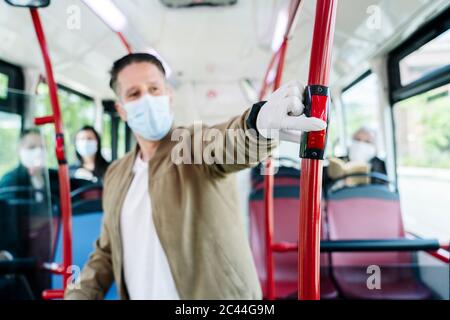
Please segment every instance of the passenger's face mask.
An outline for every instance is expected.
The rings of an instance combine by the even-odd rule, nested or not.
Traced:
[[[42,147],[36,147],[34,148],[25,148],[20,150],[20,154],[19,154],[22,165],[28,169],[36,169],[43,168],[45,164],[45,153]]]
[[[376,155],[376,149],[374,145],[370,143],[359,141],[353,140],[351,147],[350,145],[349,156],[349,160],[353,162],[368,162],[373,159]]]
[[[76,149],[79,154],[83,157],[89,157],[94,156],[97,152],[98,148],[98,144],[96,140],[82,139],[78,139],[76,142]]]
[[[172,126],[174,118],[172,111],[170,109],[170,100],[169,96],[152,96],[147,94],[138,100],[124,104],[124,108],[127,114],[127,122],[134,133],[149,141],[158,141],[164,138],[169,132]]]

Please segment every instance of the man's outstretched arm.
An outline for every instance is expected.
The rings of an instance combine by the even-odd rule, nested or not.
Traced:
[[[266,159],[277,146],[280,140],[300,143],[300,132],[320,131],[326,129],[326,123],[320,119],[305,117],[304,112],[303,97],[304,87],[296,82],[291,82],[274,92],[269,98],[267,102],[261,102],[256,104],[242,115],[233,119],[226,123],[208,128],[202,128],[201,135],[194,131],[192,141],[194,158],[201,156],[203,162],[212,174],[220,177],[230,173],[254,166]],[[203,137],[201,143],[195,141],[199,136]],[[202,150],[196,150],[195,146],[202,146]]]

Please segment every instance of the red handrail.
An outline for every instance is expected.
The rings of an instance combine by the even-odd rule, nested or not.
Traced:
[[[70,194],[70,184],[68,167],[65,155],[64,142],[64,137],[63,120],[61,114],[60,106],[57,93],[57,86],[54,77],[52,65],[47,45],[44,31],[41,22],[38,9],[30,9],[31,16],[44,61],[52,111],[52,115],[35,119],[35,124],[38,125],[53,123],[55,130],[55,151],[58,162],[58,172],[59,182],[60,202],[62,221],[63,249],[63,257],[62,268],[65,272],[63,274],[63,287],[66,288],[69,280],[68,268],[72,265],[72,228],[71,224],[72,210]],[[62,298],[64,290],[60,290],[54,291],[50,290],[43,293],[43,298]]]
[[[259,100],[263,100],[267,92],[267,90],[270,84],[269,78],[274,66],[277,61],[279,66],[282,62],[281,73],[276,73],[281,83],[281,77],[283,72],[284,64],[284,58],[280,60],[279,57],[282,50],[286,51],[286,45],[285,43],[289,41],[289,38],[293,30],[295,23],[296,17],[299,11],[302,0],[292,0],[290,7],[291,14],[288,21],[283,43],[280,47],[274,54],[271,59],[269,65],[265,74],[262,87],[259,96]],[[278,66],[277,68],[280,70],[280,68]]]
[[[266,270],[267,274],[266,285],[266,289],[267,299],[272,300],[274,299],[275,285],[273,274],[274,274],[274,264],[272,251],[273,227],[273,178],[271,173],[272,167],[270,157],[266,162],[265,166],[264,191],[264,198],[265,234],[266,256]],[[258,100],[263,100],[270,85],[269,77],[278,58],[280,51],[277,51],[272,57],[264,77],[263,83]]]
[[[274,273],[275,273],[275,269],[273,256],[273,227],[274,223],[273,219],[273,200],[274,178],[272,159],[269,157],[266,161],[265,165],[264,188],[265,229],[266,265],[267,278],[266,283],[266,297],[268,300],[272,300],[276,298]],[[261,101],[264,97],[269,85],[269,76],[277,60],[277,67],[273,90],[277,90],[281,85],[289,39],[289,36],[294,26],[294,22],[298,12],[302,0],[292,0],[290,10],[290,15],[283,41],[278,51],[273,55],[267,71],[265,75],[262,89],[260,95]]]
[[[263,100],[266,94],[270,84],[269,82],[269,78],[275,64],[275,62],[277,62],[279,51],[277,51],[272,57],[268,67],[265,74],[261,91],[260,90],[259,100]]]
[[[299,244],[298,298],[305,300],[320,300],[320,255],[321,203],[322,175],[323,165],[322,160],[312,159],[302,159],[300,197]],[[329,83],[332,47],[334,35],[337,0],[317,0],[316,13],[308,84],[314,86],[318,85],[327,87]],[[327,121],[327,110],[328,98],[324,96],[312,96],[311,115]],[[307,134],[309,145],[318,146],[324,148],[326,140],[326,131]]]
[[[275,269],[273,255],[273,231],[274,225],[273,202],[274,176],[272,160],[270,156],[266,161],[266,167],[264,179],[264,201],[266,229],[266,258],[267,280],[267,299],[272,300],[276,298],[275,280],[274,277]],[[273,91],[277,90],[280,86],[284,68],[284,64],[288,43],[288,38],[286,37],[283,42],[277,55],[278,57],[278,64]]]
[[[444,247],[439,250],[435,251],[428,251],[427,253],[442,262],[450,265],[450,254],[448,250],[448,248]]]
[[[131,54],[133,52],[132,48],[130,44],[122,32],[116,32],[120,40],[129,54]]]

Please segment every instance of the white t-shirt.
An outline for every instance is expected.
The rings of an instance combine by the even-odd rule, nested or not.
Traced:
[[[123,258],[124,276],[130,299],[135,300],[180,300],[166,256],[159,239],[154,224],[152,216],[151,200],[149,195],[148,186],[148,164],[141,160],[140,156],[138,156],[133,169],[134,177],[129,189],[122,208],[120,221],[123,250]]]

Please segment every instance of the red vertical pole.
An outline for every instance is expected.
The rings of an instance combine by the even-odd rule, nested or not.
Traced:
[[[322,160],[326,142],[326,131],[303,134],[301,150],[302,163],[301,186],[301,200],[299,228],[299,273],[298,282],[299,289],[298,298],[305,300],[320,300],[320,244],[322,175],[323,165]],[[310,64],[309,85],[317,87],[310,91],[310,108],[308,116],[312,116],[327,120],[327,108],[329,91],[328,87],[331,62],[331,54],[334,35],[337,0],[317,0],[315,23]]]
[[[53,123],[55,127],[56,140],[55,147],[55,151],[59,166],[58,167],[60,202],[62,219],[63,247],[63,263],[64,271],[63,276],[65,289],[70,276],[67,272],[68,268],[72,265],[72,228],[71,223],[72,211],[70,193],[70,182],[64,147],[64,140],[63,121],[61,115],[60,106],[57,93],[57,86],[54,78],[51,60],[49,54],[44,31],[41,22],[38,9],[30,9],[32,19],[41,50],[45,66],[47,82],[48,83],[50,98],[52,109],[52,116],[36,119],[35,122],[37,125],[49,123]]]
[[[265,227],[266,269],[266,298],[272,301],[275,297],[274,266],[272,246],[273,238],[273,213],[272,215],[273,207],[273,184],[272,167],[270,159],[268,159],[265,165],[264,192],[264,207]],[[273,56],[264,77],[263,84],[260,94],[259,100],[264,99],[269,86],[269,77],[271,73],[279,55],[279,50]]]
[[[264,190],[265,227],[266,267],[266,298],[273,301],[276,297],[275,280],[275,269],[273,255],[273,230],[274,226],[273,203],[274,176],[272,159],[269,157],[266,161],[265,167]],[[284,38],[281,46],[277,52],[273,55],[264,78],[263,86],[260,95],[260,100],[263,99],[269,86],[269,82],[268,78],[277,60],[277,68],[273,91],[277,90],[281,85],[289,39],[289,36],[293,28],[295,19],[301,3],[301,0],[292,0],[291,3],[289,20],[287,24]]]
[[[276,61],[278,56],[278,52],[276,52],[272,57],[268,68],[264,77],[263,84],[261,91],[260,90],[259,100],[263,100],[267,92],[267,90],[269,86],[269,76],[273,69],[273,67]]]
[[[275,271],[273,255],[273,227],[274,223],[273,218],[274,217],[273,210],[273,198],[274,180],[273,163],[271,158],[267,158],[265,166],[264,187],[265,220],[266,228],[266,237],[265,239],[266,253],[267,287],[266,292],[268,300],[274,300],[276,297],[275,282],[274,275]],[[289,39],[285,38],[276,56],[278,56],[278,63],[275,81],[274,82],[274,91],[280,87],[284,68],[284,63]]]
[[[279,55],[277,70],[275,79],[274,84],[274,91],[276,91],[280,86],[281,85],[284,68],[285,63],[285,59],[287,51],[288,43],[288,38],[286,37],[283,42],[279,50],[278,57]]]
[[[274,300],[276,297],[275,286],[274,271],[273,246],[272,248],[273,240],[273,187],[274,183],[273,168],[273,164],[271,158],[267,158],[265,165],[264,188],[264,204],[265,212],[264,210],[265,220],[265,230],[266,268],[266,299],[270,300]]]

